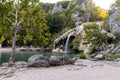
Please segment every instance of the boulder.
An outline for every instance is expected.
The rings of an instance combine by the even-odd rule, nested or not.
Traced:
[[[99,54],[95,56],[95,59],[100,60],[104,58],[104,55],[103,54]]]
[[[103,54],[99,54],[95,56],[95,59],[100,60],[104,58],[104,55]]]
[[[73,64],[75,61],[71,59],[67,56],[51,56],[49,60],[50,61],[50,65],[53,66],[63,65],[68,64]]]
[[[38,54],[39,55],[34,55],[29,58],[28,61],[28,66],[31,67],[48,67],[49,65],[49,59],[46,57],[42,55]]]

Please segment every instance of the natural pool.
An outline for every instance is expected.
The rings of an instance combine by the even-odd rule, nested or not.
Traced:
[[[16,53],[16,56],[15,61],[28,61],[28,58],[33,55],[40,54],[44,55],[45,56],[49,57],[53,55],[62,55],[60,56],[65,55],[63,53],[59,53],[45,52],[18,52],[20,53]],[[1,53],[0,56],[0,64],[5,63],[3,62],[8,62],[10,55],[10,53]],[[68,53],[67,55],[72,58],[80,53]]]

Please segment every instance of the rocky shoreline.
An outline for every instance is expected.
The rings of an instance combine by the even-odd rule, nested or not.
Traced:
[[[10,67],[4,66],[0,67],[0,80],[69,80],[67,79],[72,80],[119,80],[120,76],[119,77],[120,71],[120,64],[119,60],[118,62],[102,61],[92,61],[80,59],[79,59],[72,65],[65,65],[59,66],[45,67],[33,68],[35,67],[29,68],[31,67]]]

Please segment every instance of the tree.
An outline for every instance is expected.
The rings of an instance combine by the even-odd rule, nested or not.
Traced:
[[[11,41],[11,37],[13,33],[13,28],[11,24],[12,24],[10,19],[7,17],[10,16],[11,12],[10,14],[10,10],[12,13],[13,9],[13,5],[12,7],[13,1],[2,0],[0,3],[0,44],[4,45],[3,42],[7,40],[7,42],[10,42]]]
[[[16,45],[16,41],[19,41],[19,39],[21,40],[20,43],[22,44],[38,46],[46,46],[48,43],[48,38],[50,34],[48,31],[48,28],[46,24],[47,21],[44,19],[46,19],[46,15],[44,11],[42,9],[40,4],[39,6],[39,0],[8,0],[10,1],[6,0],[3,0],[3,3],[1,0],[0,5],[1,3],[0,8],[2,9],[1,11],[5,14],[1,14],[0,12],[0,20],[1,18],[0,25],[0,39],[1,37],[0,43],[2,43],[2,42],[7,40],[12,41],[12,50],[11,55],[9,61],[10,65],[14,63],[15,56],[16,50],[15,51],[16,47],[15,47]],[[14,37],[10,40],[6,38],[10,37],[10,39],[12,35]],[[4,31],[7,32],[7,35],[3,35],[5,34]],[[5,3],[7,4],[4,4]]]
[[[29,4],[30,2],[25,2],[23,1],[21,4],[21,8],[20,17],[22,17],[24,22],[21,23],[21,29],[24,29],[23,30],[23,31],[21,30],[20,32],[22,38],[23,36],[23,43],[28,46],[32,45],[35,46],[46,46],[48,43],[48,38],[50,35],[49,31],[48,30],[48,26],[45,24],[47,23],[46,18],[46,13],[42,10],[41,3],[40,5],[38,0],[38,2],[31,2],[32,3],[31,5]],[[24,35],[23,33],[24,31]]]
[[[15,18],[13,23],[11,19],[9,19],[12,24],[13,24],[14,33],[12,43],[12,52],[10,56],[9,63],[11,65],[15,64],[14,63],[15,58],[16,44],[16,39],[19,25],[21,22],[22,21],[18,21],[18,17],[19,9],[19,0],[15,0],[14,3],[15,14],[14,12],[13,14]]]
[[[105,10],[99,7],[97,7],[98,16],[103,19],[106,19],[108,16],[108,12]]]

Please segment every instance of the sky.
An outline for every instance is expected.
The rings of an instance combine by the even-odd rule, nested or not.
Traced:
[[[108,9],[109,9],[111,4],[114,3],[115,0],[93,0],[93,1],[96,5],[101,7],[102,8],[107,10]],[[63,1],[61,0],[40,0],[43,2],[47,2],[54,3],[59,1]]]

